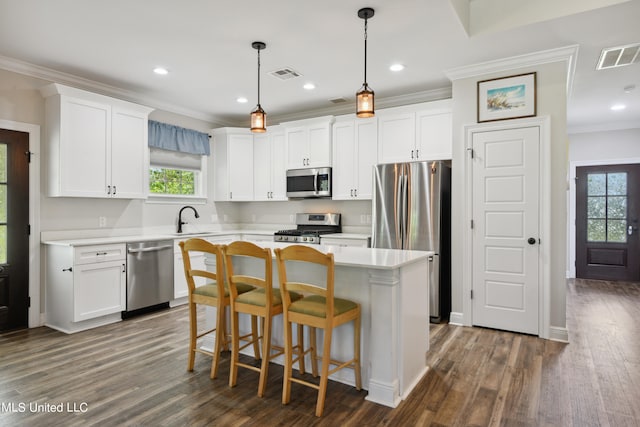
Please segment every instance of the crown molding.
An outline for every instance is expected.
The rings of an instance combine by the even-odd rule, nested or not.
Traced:
[[[557,62],[566,62],[567,66],[567,96],[571,96],[579,47],[577,44],[568,46],[511,57],[465,66],[449,69],[444,71],[445,75],[452,81],[462,79],[478,77],[500,72]]]
[[[380,109],[445,99],[452,98],[452,89],[450,86],[443,88],[382,98],[376,97],[376,110]],[[319,109],[303,111],[289,114],[285,114],[279,115],[275,114],[269,119],[274,123],[279,123],[329,115],[341,115],[355,113],[355,101],[345,103],[341,105]]]
[[[208,122],[214,127],[229,125],[226,122],[213,115],[187,108],[163,101],[138,93],[84,78],[71,74],[58,71],[12,58],[0,55],[0,68],[9,71],[55,83],[59,83],[80,89],[86,90],[104,95],[113,97],[173,113],[182,115]]]

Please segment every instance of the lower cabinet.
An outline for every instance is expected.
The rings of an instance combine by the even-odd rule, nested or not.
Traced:
[[[126,244],[112,244],[110,245],[80,246],[47,245],[46,254],[46,325],[66,333],[72,333],[121,320],[121,313],[126,307]]]

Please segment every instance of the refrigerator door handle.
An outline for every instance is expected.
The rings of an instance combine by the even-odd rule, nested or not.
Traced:
[[[403,237],[403,219],[404,211],[402,203],[403,203],[403,175],[399,175],[398,180],[397,186],[396,209],[395,209],[397,217],[400,220],[395,221],[397,239],[400,243],[400,247],[402,245]]]
[[[408,176],[404,174],[400,176],[402,184],[400,196],[401,200],[400,202],[401,208],[401,212],[400,216],[401,220],[401,248],[406,250],[407,238],[407,229],[408,225],[407,221],[408,211]]]

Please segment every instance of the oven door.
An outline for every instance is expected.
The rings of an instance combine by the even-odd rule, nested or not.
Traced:
[[[318,168],[298,169],[288,170],[286,175],[287,183],[287,197],[292,198],[322,198],[331,197],[331,168]]]

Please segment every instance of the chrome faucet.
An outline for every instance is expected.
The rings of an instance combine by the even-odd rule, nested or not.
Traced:
[[[182,225],[187,223],[182,221],[182,214],[184,210],[188,208],[192,210],[193,210],[194,214],[195,214],[195,218],[199,218],[199,215],[197,211],[194,207],[190,206],[185,206],[180,209],[178,217],[177,229],[177,233],[182,233]]]

